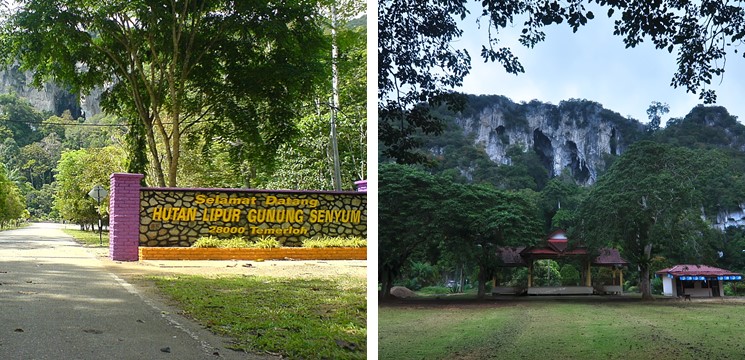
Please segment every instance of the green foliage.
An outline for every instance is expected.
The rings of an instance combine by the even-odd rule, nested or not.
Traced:
[[[378,246],[378,264],[379,280],[382,284],[383,291],[382,296],[386,296],[395,279],[400,275],[402,269],[407,263],[410,256],[428,246],[436,246],[441,236],[437,228],[438,218],[436,214],[438,210],[442,205],[438,200],[446,193],[452,183],[441,178],[437,178],[413,167],[393,164],[379,164],[379,187],[378,202],[379,212],[378,227],[379,231]]]
[[[252,240],[248,242],[248,247],[253,248],[263,248],[261,249],[277,248],[282,247],[280,243],[275,237],[271,236],[263,236]]]
[[[54,205],[62,218],[85,227],[98,222],[97,204],[87,193],[96,185],[106,186],[109,182],[110,174],[124,171],[124,163],[125,155],[121,147],[108,146],[110,147],[84,149],[64,152],[56,168],[57,173],[56,190]],[[108,200],[103,200],[100,209],[102,216],[108,212]]]
[[[54,200],[56,184],[52,183],[53,184],[44,184],[40,190],[32,189],[26,191],[26,203],[31,219],[35,221],[45,221],[59,219],[59,214],[54,207]]]
[[[648,134],[653,134],[660,130],[661,119],[663,115],[669,112],[669,107],[667,104],[658,102],[653,102],[647,110],[647,114],[649,119],[649,122],[646,130]]]
[[[663,292],[663,282],[662,278],[658,277],[654,277],[651,281],[651,290],[653,294],[657,295],[661,295]]]
[[[103,85],[110,85],[101,100],[104,110],[128,119],[137,119],[143,126],[152,162],[153,175],[160,186],[175,186],[181,151],[181,136],[191,131],[196,123],[203,123],[211,134],[233,141],[246,158],[259,162],[271,161],[273,153],[292,133],[292,120],[298,116],[298,106],[321,73],[321,51],[326,42],[316,20],[316,3],[300,2],[283,3],[214,1],[198,2],[191,0],[170,3],[166,6],[157,1],[119,1],[96,3],[80,0],[57,3],[33,0],[15,7],[5,20],[2,30],[2,52],[7,63],[20,63],[23,70],[33,70],[35,86],[50,77],[74,90],[86,92]]]
[[[581,274],[573,264],[565,264],[560,267],[559,273],[561,281],[561,285],[566,286],[579,286],[581,278]]]
[[[245,187],[250,181],[252,175],[240,164],[236,164],[230,153],[232,149],[229,143],[217,139],[213,140],[198,136],[187,136],[184,140],[183,155],[190,160],[181,164],[178,176],[178,182],[181,186],[192,187],[235,188]]]
[[[201,248],[280,248],[281,246],[280,242],[274,236],[264,236],[252,239],[247,239],[242,237],[222,238],[209,236],[205,237],[201,237],[192,244],[192,247]],[[366,247],[367,243],[366,239],[355,237],[335,237],[325,236],[323,237],[303,240],[302,247],[309,248],[323,248],[346,247]]]
[[[52,117],[47,120],[56,123],[71,124],[64,126],[64,135],[62,139],[64,147],[70,150],[77,150],[87,148],[100,148],[112,145],[122,145],[126,133],[137,130],[130,127],[123,127],[124,120],[118,116],[108,115],[102,113],[85,119],[59,118]]]
[[[259,238],[248,240],[242,237],[220,238],[209,236],[207,237],[201,237],[192,244],[192,247],[199,248],[263,248],[261,249],[277,248],[282,247],[280,243],[275,237],[269,236],[263,236]]]
[[[380,183],[379,202],[379,270],[384,291],[400,273],[414,253],[424,251],[429,248],[441,248],[452,254],[454,258],[476,264],[478,268],[479,293],[483,296],[484,284],[496,270],[495,247],[535,241],[542,236],[536,193],[528,191],[520,192],[501,191],[486,185],[468,185],[456,183],[443,176],[435,177],[408,166],[391,164],[381,164],[379,179]]]
[[[672,119],[667,122],[667,126],[661,131],[657,133],[656,140],[674,145],[695,148],[721,148],[728,147],[738,149],[745,149],[745,126],[737,121],[737,117],[730,115],[725,108],[717,106],[707,106],[699,105],[694,108],[682,119]]]
[[[587,243],[602,246],[598,241],[614,244],[621,247],[624,257],[642,268],[642,279],[641,290],[646,297],[651,296],[648,282],[649,268],[656,254],[664,254],[680,261],[706,262],[715,259],[716,237],[701,220],[701,209],[714,208],[733,193],[741,194],[740,173],[734,170],[731,163],[721,157],[717,151],[689,149],[644,141],[634,144],[594,186],[581,206],[582,227],[578,233]]]
[[[449,90],[459,84],[470,69],[470,56],[464,50],[453,50],[449,43],[461,36],[456,17],[464,18],[468,12],[463,1],[425,3],[397,6],[397,1],[380,1],[378,5],[378,46],[379,50],[378,83],[378,134],[382,157],[393,159],[399,163],[422,163],[427,158],[418,151],[420,143],[414,136],[420,133],[436,135],[442,132],[441,120],[429,112],[429,106],[445,105],[456,111],[464,108],[464,97]],[[411,16],[410,11],[416,11],[417,16]]]
[[[736,282],[726,282],[723,287],[725,296],[741,296],[745,295],[745,287],[742,283]]]
[[[423,287],[437,285],[439,279],[439,275],[437,267],[425,262],[411,261],[403,270],[402,278],[405,279],[403,285],[412,290],[417,291],[423,288]]]
[[[719,235],[719,249],[722,253],[722,256],[718,260],[718,266],[736,272],[745,273],[745,252],[741,251],[745,248],[745,227],[739,227],[729,226]]]
[[[33,108],[29,102],[12,94],[2,94],[0,97],[0,107],[2,115],[0,117],[0,125],[10,130],[12,137],[19,148],[33,143],[41,139],[41,133],[33,130],[41,125],[44,115]]]
[[[339,237],[323,236],[320,237],[305,239],[302,242],[302,247],[313,248],[323,248],[344,247],[348,247],[359,248],[367,246],[367,239],[359,237]]]
[[[534,286],[557,286],[562,285],[563,281],[562,275],[559,270],[559,264],[553,260],[538,260],[534,262],[533,275]]]
[[[420,289],[416,291],[418,295],[440,295],[449,294],[453,293],[455,288],[451,287],[439,286],[425,286],[420,288]]]
[[[549,180],[546,186],[541,190],[540,197],[540,205],[545,223],[544,230],[547,233],[557,228],[566,229],[568,230],[576,225],[578,220],[577,216],[577,212],[582,201],[586,193],[586,189],[576,184],[570,176],[560,176]]]
[[[238,237],[229,238],[227,239],[209,236],[207,237],[200,237],[190,246],[196,248],[244,248],[248,247],[248,243],[245,239]]]
[[[333,161],[329,133],[329,127],[330,121],[328,112],[321,115],[308,115],[298,122],[298,135],[291,141],[279,147],[276,166],[270,171],[259,174],[258,180],[263,187],[270,188],[316,190],[333,190]],[[354,190],[354,181],[366,178],[367,137],[365,111],[348,114],[340,114],[336,119],[338,138],[338,146],[341,168],[342,190]]]
[[[7,171],[4,165],[0,162],[0,228],[3,228],[11,222],[17,222],[29,215],[25,208],[25,202],[21,194],[20,190],[8,177]]]

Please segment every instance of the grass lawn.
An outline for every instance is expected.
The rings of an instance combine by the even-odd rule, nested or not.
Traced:
[[[109,246],[109,232],[107,231],[102,232],[101,236],[102,246],[99,239],[99,235],[98,231],[86,231],[71,229],[62,229],[63,232],[75,238],[75,240],[84,244],[87,246],[91,246],[98,247],[98,246],[107,247]]]
[[[193,318],[216,333],[235,338],[234,349],[280,354],[291,359],[364,359],[366,355],[366,279],[350,278],[324,279],[300,279],[236,276],[213,278],[195,276],[153,277],[159,289],[178,302],[185,315]]]
[[[385,304],[379,308],[379,359],[394,359],[591,359],[745,359],[745,304],[733,302],[685,302],[660,300],[649,303],[632,300],[627,301],[583,300],[574,302],[567,300],[555,301],[531,300],[519,301],[459,302],[437,302],[390,306]]]

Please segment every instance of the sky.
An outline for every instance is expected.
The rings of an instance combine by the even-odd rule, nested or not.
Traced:
[[[506,73],[499,63],[485,63],[480,56],[481,44],[487,44],[487,31],[476,26],[477,15],[481,14],[478,3],[471,9],[471,13],[461,24],[465,35],[454,43],[454,47],[468,50],[471,57],[472,69],[461,87],[455,90],[471,94],[490,94],[503,95],[517,102],[537,100],[558,105],[559,101],[571,99],[586,99],[600,103],[605,108],[646,123],[648,119],[646,111],[652,102],[660,102],[669,104],[670,112],[663,116],[663,125],[667,119],[684,117],[695,106],[702,103],[697,94],[686,93],[685,88],[673,88],[670,83],[676,68],[676,49],[672,53],[654,48],[650,41],[646,41],[635,48],[625,48],[622,37],[613,35],[613,19],[608,19],[604,10],[595,10],[596,17],[574,34],[566,23],[545,28],[546,40],[538,44],[532,50],[516,42],[522,27],[516,26],[502,33],[500,45],[510,47],[525,68],[525,73],[515,75]],[[745,123],[745,60],[741,55],[745,50],[743,45],[739,54],[730,54],[727,58],[724,76],[713,80],[710,88],[716,90],[718,99],[716,104],[726,107],[731,115],[738,116],[738,122]]]

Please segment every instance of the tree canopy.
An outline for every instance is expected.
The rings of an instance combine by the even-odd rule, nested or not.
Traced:
[[[0,163],[0,229],[2,229],[8,222],[21,219],[26,213],[25,202],[17,185],[13,183],[8,175],[8,171],[2,163]]]
[[[737,175],[717,151],[689,149],[646,141],[642,141],[631,146],[612,167],[592,188],[581,206],[579,233],[585,242],[599,247],[610,243],[619,247],[626,258],[640,267],[642,298],[651,299],[651,291],[649,281],[650,269],[655,253],[682,260],[684,255],[697,263],[713,260],[713,248],[705,243],[711,239],[702,236],[709,225],[702,220],[702,212],[708,205],[720,203],[721,181],[738,185]],[[739,184],[740,200],[745,196]]]
[[[108,146],[103,148],[92,148],[64,152],[57,166],[57,172],[56,191],[54,197],[54,206],[62,218],[73,223],[79,224],[83,227],[91,226],[98,221],[98,210],[103,215],[107,213],[108,201],[103,201],[100,209],[96,209],[96,202],[87,194],[96,185],[107,187],[111,173],[123,172],[125,155],[121,147]]]
[[[413,255],[433,249],[445,250],[461,261],[468,261],[478,265],[479,296],[483,297],[485,290],[484,284],[497,268],[496,247],[536,241],[543,235],[536,197],[524,192],[501,191],[489,185],[472,185],[453,182],[446,176],[433,176],[408,165],[384,164],[380,166],[379,219],[379,258],[378,271],[383,290],[381,296],[386,297],[394,280]]]
[[[33,70],[35,86],[50,78],[76,90],[89,91],[95,87],[105,86],[102,105],[105,110],[135,121],[131,125],[141,126],[141,138],[146,139],[158,185],[176,186],[182,137],[198,123],[208,123],[206,130],[214,137],[224,137],[242,149],[241,153],[259,165],[271,161],[275,150],[294,131],[292,121],[297,115],[300,101],[321,72],[319,59],[325,40],[317,20],[316,3],[302,1],[275,3],[264,2],[179,0],[165,3],[153,0],[95,2],[80,0],[61,2],[30,0],[11,10],[4,21],[0,35],[4,59],[8,64],[19,63],[22,70]]]
[[[737,53],[737,47],[745,36],[745,10],[740,4],[719,0],[678,1],[570,0],[535,1],[524,0],[485,0],[478,20],[489,37],[480,54],[483,59],[501,64],[507,73],[518,74],[525,71],[508,46],[502,46],[501,30],[507,27],[521,26],[522,32],[518,40],[523,46],[532,47],[546,39],[545,27],[564,23],[576,32],[596,16],[585,7],[592,3],[606,11],[608,17],[615,20],[613,35],[622,37],[626,47],[634,47],[646,40],[662,51],[676,52],[678,68],[672,76],[671,86],[685,88],[687,92],[696,93],[707,103],[716,102],[716,93],[707,87],[715,76],[723,76],[728,54]],[[381,0],[378,7],[379,47],[378,53],[379,131],[384,155],[403,163],[421,162],[424,158],[414,151],[418,145],[415,135],[420,132],[438,134],[443,130],[438,118],[427,112],[427,105],[446,103],[457,108],[462,107],[462,99],[451,92],[469,72],[471,58],[466,50],[455,48],[454,43],[463,33],[457,26],[457,18],[464,19],[468,13],[464,0],[433,1]]]

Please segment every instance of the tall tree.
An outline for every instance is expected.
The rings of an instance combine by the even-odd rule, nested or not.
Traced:
[[[622,254],[640,268],[640,287],[644,299],[652,299],[650,285],[650,268],[655,255],[683,258],[674,249],[685,248],[696,252],[708,246],[704,244],[710,239],[698,235],[703,229],[700,222],[701,212],[706,206],[710,195],[707,190],[714,179],[734,176],[723,167],[716,171],[711,171],[711,167],[718,157],[711,152],[681,148],[646,141],[642,141],[631,146],[606,174],[602,176],[591,190],[581,206],[579,234],[585,242],[596,247],[614,245],[622,249]],[[697,259],[701,259],[706,255],[701,251]],[[686,255],[695,255],[689,251]]]
[[[125,155],[121,147],[109,146],[102,148],[91,148],[64,152],[57,166],[57,172],[56,191],[54,201],[54,206],[62,218],[78,224],[84,228],[97,222],[98,216],[95,201],[86,194],[96,185],[107,185],[111,173],[123,171]],[[108,208],[105,200],[102,204],[101,214],[106,213]]]
[[[478,297],[483,298],[485,294],[485,284],[496,271],[499,261],[496,257],[496,247],[532,244],[540,239],[543,233],[536,199],[527,193],[499,191],[490,186],[454,184],[449,190],[445,199],[440,202],[437,213],[440,230],[447,238],[446,242],[451,251],[471,260],[478,265]]]
[[[316,20],[315,2],[302,1],[277,3],[270,2],[175,0],[167,2],[152,0],[92,2],[83,0],[61,1],[30,0],[11,10],[2,26],[2,49],[7,63],[19,62],[23,70],[33,70],[35,85],[50,77],[77,90],[88,91],[97,86],[109,85],[104,95],[103,108],[126,118],[136,118],[142,125],[158,185],[175,186],[181,153],[181,137],[199,122],[212,121],[214,135],[234,139],[255,162],[271,161],[275,150],[293,130],[292,120],[297,114],[299,101],[319,74],[320,50],[325,41]]]
[[[279,148],[276,166],[269,171],[257,174],[257,185],[270,188],[315,189],[334,189],[335,170],[333,165],[335,156],[330,136],[332,119],[336,129],[337,149],[342,189],[353,189],[353,181],[366,178],[367,167],[366,96],[367,83],[359,80],[366,78],[367,60],[366,32],[365,17],[359,16],[365,3],[358,0],[344,1],[332,1],[336,7],[335,20],[330,10],[331,4],[322,3],[323,11],[328,33],[335,29],[333,33],[328,35],[336,39],[336,59],[332,58],[332,48],[328,49],[329,61],[336,64],[337,97],[333,95],[334,72],[329,64],[325,72],[325,81],[318,83],[314,91],[313,98],[306,106],[306,114],[296,122],[298,132],[294,138]],[[338,98],[336,105],[328,99]]]
[[[442,204],[440,200],[450,190],[452,182],[431,175],[407,165],[383,164],[379,168],[379,180],[380,188],[378,196],[379,215],[378,264],[378,279],[382,288],[380,295],[384,299],[390,296],[390,290],[395,279],[414,253],[430,245],[437,244],[440,237],[438,212]]]
[[[663,115],[669,113],[669,105],[665,103],[656,102],[652,102],[648,108],[646,112],[648,116],[649,122],[647,126],[646,130],[648,134],[652,134],[656,132],[660,129],[661,121]]]
[[[457,17],[463,19],[467,13],[464,0],[443,1],[379,0],[378,5],[378,96],[379,138],[382,144],[382,155],[402,163],[415,163],[424,161],[424,156],[415,151],[419,143],[413,136],[419,131],[429,134],[440,134],[443,128],[440,120],[429,113],[429,105],[449,104],[455,109],[463,108],[464,98],[449,90],[459,85],[470,69],[470,56],[466,51],[452,49],[450,42],[461,36],[462,32],[457,25]]]
[[[40,112],[34,109],[28,101],[11,94],[4,94],[0,96],[0,109],[2,109],[2,115],[0,115],[0,124],[7,128],[12,132],[12,136],[18,147],[22,147],[37,141],[41,138],[41,133],[36,130],[40,125],[44,117]]]
[[[21,195],[20,189],[9,179],[7,170],[4,165],[0,162],[0,229],[5,227],[6,224],[11,221],[20,219],[25,214],[25,203]]]

